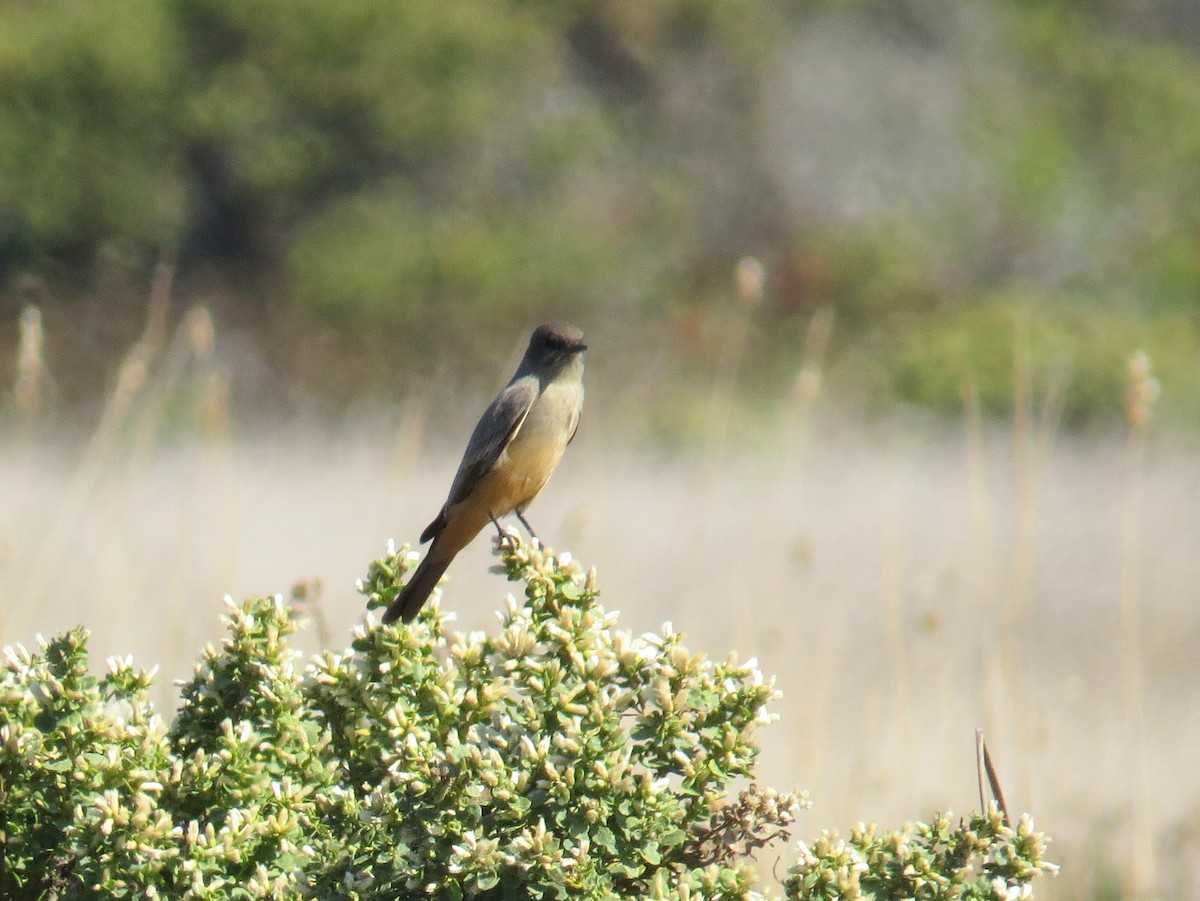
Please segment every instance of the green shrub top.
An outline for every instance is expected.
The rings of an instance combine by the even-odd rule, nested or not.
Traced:
[[[569,558],[505,538],[497,543],[503,571],[524,585],[524,598],[509,601],[495,633],[445,634],[446,615],[431,605],[412,626],[380,626],[370,615],[345,653],[324,652],[303,666],[288,641],[298,625],[279,596],[229,605],[225,642],[204,651],[169,728],[147,698],[152,675],[114,658],[103,677],[90,676],[83,628],[45,642],[37,653],[9,647],[0,680],[0,897],[337,898],[747,898],[753,896],[752,852],[785,835],[805,799],[748,784],[759,752],[754,733],[776,692],[751,662],[714,662],[689,651],[670,627],[638,638],[615,628],[616,616],[598,604],[596,578]],[[991,817],[952,829],[945,817],[896,839],[866,831],[847,846],[828,836],[802,851],[784,886],[790,898],[885,897],[871,886],[901,887],[915,861],[937,892],[913,890],[912,897],[967,898],[1011,897],[1043,868],[1041,837],[1024,827],[1014,833]],[[416,556],[389,548],[360,586],[372,607],[390,602]]]

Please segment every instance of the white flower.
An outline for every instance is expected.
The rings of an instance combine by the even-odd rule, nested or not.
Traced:
[[[9,664],[14,668],[24,670],[27,664],[30,660],[30,655],[27,649],[24,645],[18,643],[12,646],[6,646],[3,651],[5,657]]]
[[[1006,880],[1000,877],[992,879],[991,885],[994,896],[1003,901],[1019,901],[1032,896],[1032,886],[1027,883],[1023,885],[1009,885]]]

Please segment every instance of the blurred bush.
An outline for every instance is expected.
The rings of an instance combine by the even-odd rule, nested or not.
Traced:
[[[956,370],[916,372],[939,364],[946,335],[983,326],[998,295],[1036,295],[1034,332],[1093,315],[1111,340],[1073,350],[1074,403],[1081,415],[1108,414],[1109,356],[1125,356],[1156,321],[1200,335],[1200,14],[1112,2],[966,2],[947,15],[920,0],[759,4],[743,0],[512,0],[484,6],[467,2],[148,0],[8,3],[0,13],[0,272],[11,304],[30,273],[67,285],[69,298],[113,269],[138,276],[159,258],[179,259],[182,270],[230,276],[245,300],[262,298],[349,329],[418,333],[413,322],[500,323],[566,310],[578,318],[635,310],[661,325],[680,309],[715,309],[730,300],[732,265],[745,253],[763,259],[769,273],[762,316],[773,334],[801,331],[778,323],[833,305],[839,313],[833,353],[874,354],[880,381],[867,387],[948,408],[961,392]],[[900,346],[904,359],[878,358]]]
[[[530,305],[598,293],[592,283],[623,254],[674,240],[673,189],[653,182],[676,167],[664,144],[691,141],[696,109],[677,108],[680,80],[714,59],[719,90],[749,71],[756,57],[751,4],[669,0],[652,4],[412,2],[234,2],[230,0],[105,0],[83,6],[67,2],[12,5],[0,15],[0,71],[4,75],[0,156],[0,236],[5,274],[64,265],[85,272],[114,247],[133,260],[181,253],[186,263],[248,264],[286,276],[294,299],[343,316],[399,321],[417,304],[458,302],[523,314]]]
[[[176,231],[184,213],[184,194],[177,158],[181,152],[179,98],[183,48],[168,6],[144,0],[113,0],[92,4],[52,2],[7,4],[0,16],[0,247],[5,275],[26,265],[85,267],[106,250],[120,244],[156,245],[161,230]]]
[[[888,380],[903,400],[952,414],[963,408],[963,391],[973,391],[983,413],[1001,415],[1011,410],[1015,397],[1022,393],[1039,403],[1051,396],[1069,424],[1078,425],[1097,416],[1112,420],[1123,418],[1127,360],[1135,349],[1145,352],[1154,362],[1157,372],[1173,389],[1164,399],[1176,420],[1200,421],[1200,382],[1194,376],[1196,361],[1200,359],[1200,339],[1191,322],[1180,316],[1159,316],[1147,322],[1081,301],[1048,301],[1044,298],[1010,295],[988,298],[985,302],[898,333],[896,342],[879,355]],[[1027,384],[1016,385],[1016,378],[1027,378]]]

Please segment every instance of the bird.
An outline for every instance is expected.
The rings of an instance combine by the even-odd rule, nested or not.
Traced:
[[[540,325],[532,332],[526,352],[511,380],[485,410],[471,436],[442,509],[420,536],[421,543],[432,542],[424,558],[383,616],[383,623],[413,620],[456,555],[489,523],[514,512],[532,534],[523,512],[549,480],[578,428],[583,401],[583,352],[587,349],[581,329],[557,320]]]

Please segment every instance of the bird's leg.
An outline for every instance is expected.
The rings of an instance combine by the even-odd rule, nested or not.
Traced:
[[[498,538],[503,539],[506,534],[499,522],[493,513],[489,509],[488,515],[490,520],[497,530],[498,534]]]
[[[542,543],[520,510],[514,510],[515,514],[527,531],[532,539],[539,544]]]

